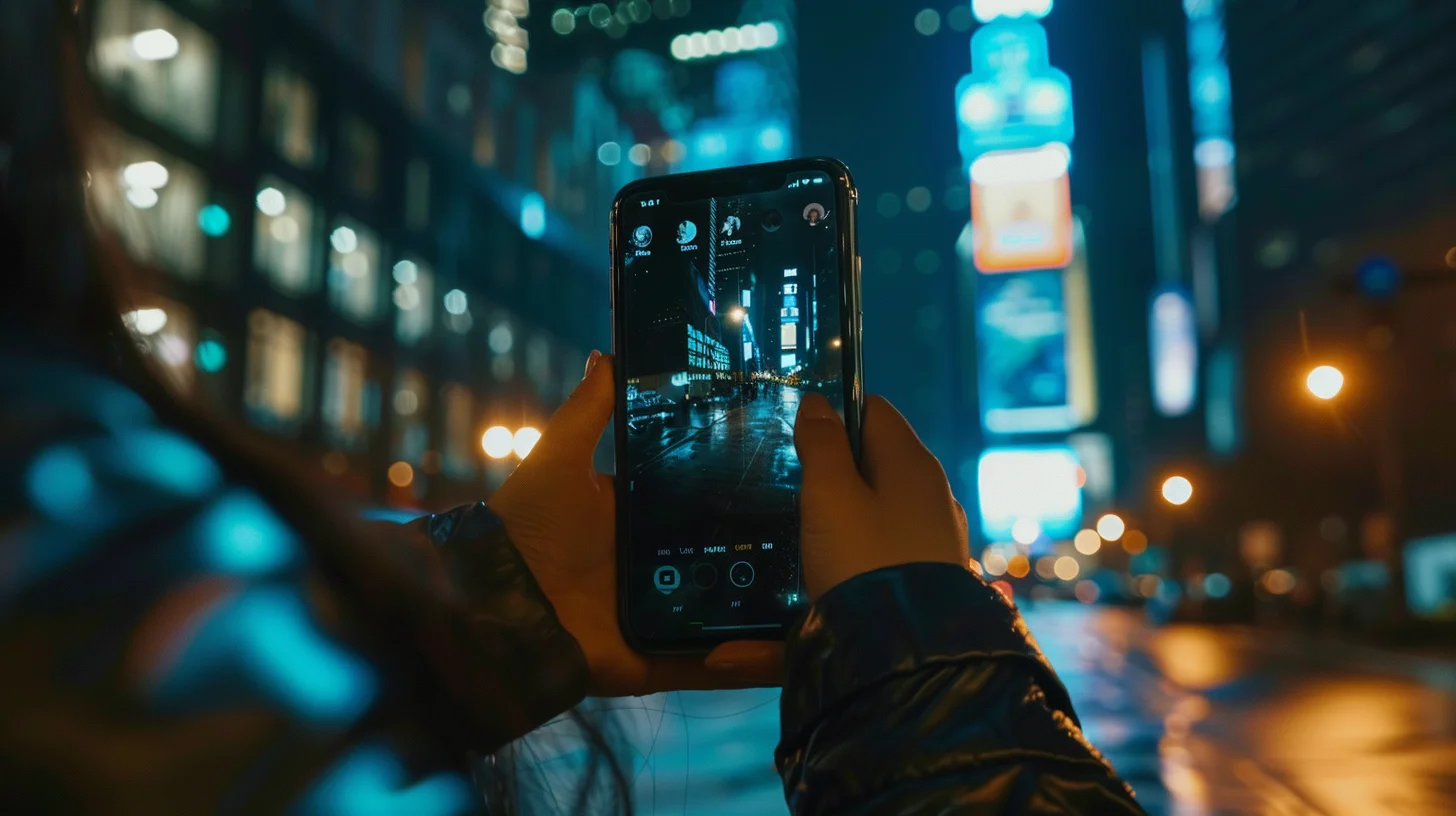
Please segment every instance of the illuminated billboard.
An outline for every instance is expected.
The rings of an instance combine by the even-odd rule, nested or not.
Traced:
[[[1079,222],[1074,222],[1074,261],[1064,270],[1046,270],[1000,275],[975,275],[978,390],[983,427],[991,434],[1058,432],[1085,426],[1097,418],[1097,401],[1090,290]]]
[[[1155,292],[1150,305],[1149,324],[1154,404],[1159,413],[1168,417],[1182,416],[1191,411],[1197,398],[1198,346],[1193,305],[1190,298],[1180,285],[1168,285]]]
[[[1413,540],[1407,543],[1403,553],[1407,586],[1406,593],[1409,609],[1416,616],[1427,618],[1449,617],[1456,608],[1456,535],[1448,534]]]
[[[1077,426],[1071,410],[1067,366],[1067,327],[1061,271],[1043,271],[992,277],[979,276],[977,322],[979,397],[984,428],[994,434],[1068,430]]]
[[[1066,444],[1034,447],[992,448],[983,452],[978,462],[977,475],[981,530],[986,539],[993,542],[1012,540],[1012,529],[1018,524],[1036,523],[1041,534],[1051,539],[1069,539],[1080,529],[1083,509],[1081,487],[1083,478],[1075,452]]]
[[[1021,19],[991,23],[978,30],[971,40],[972,72],[961,79],[956,88],[960,151],[967,162],[989,151],[1034,147],[1049,143],[1071,143],[1074,133],[1071,83],[1066,74],[1050,66],[1046,32],[1035,20]]]
[[[1003,273],[1066,267],[1073,259],[1073,221],[1068,170],[1071,154],[1064,144],[1052,144],[1038,149],[1000,152],[985,155],[975,161],[970,170],[972,219],[975,239],[974,260],[977,269],[984,273]]]

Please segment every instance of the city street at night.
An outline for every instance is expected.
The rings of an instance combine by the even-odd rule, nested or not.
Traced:
[[[1255,814],[1350,816],[1456,812],[1456,659],[1401,654],[1281,631],[1200,625],[1150,627],[1136,610],[1049,601],[1024,608],[1031,629],[1069,689],[1087,735],[1117,767],[1152,816]],[[778,733],[778,689],[730,692],[678,692],[611,701],[635,776],[637,806],[641,814],[767,814],[787,812],[771,757]],[[546,797],[542,783],[559,792],[571,790],[560,738],[563,723],[528,738],[540,773],[524,773],[528,789]]]
[[[674,531],[692,519],[734,517],[779,517],[796,512],[797,501],[791,477],[799,464],[793,444],[793,423],[798,411],[800,391],[792,387],[766,383],[755,397],[744,396],[711,407],[690,409],[687,423],[677,427],[652,427],[632,439],[633,475],[637,489],[653,498],[653,524]],[[710,540],[718,530],[700,530],[703,540]]]
[[[0,812],[472,816],[947,814],[1095,816],[1456,816],[1456,150],[1456,0],[358,0],[13,0],[0,6],[0,227],[8,269],[0,359],[0,665]],[[797,414],[813,393],[846,421],[826,434],[812,413],[796,448]],[[781,704],[791,732],[776,770]]]

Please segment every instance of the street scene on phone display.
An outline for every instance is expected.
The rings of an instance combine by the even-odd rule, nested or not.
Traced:
[[[836,262],[833,184],[824,173],[792,177],[782,190],[680,203],[653,198],[625,202],[621,214],[623,277],[619,317],[624,331],[619,356],[625,381],[627,474],[618,474],[629,493],[628,527],[643,630],[669,636],[738,629],[776,630],[802,599],[797,565],[799,464],[793,441],[794,422],[804,393],[819,392],[842,410],[843,386],[840,273]]]

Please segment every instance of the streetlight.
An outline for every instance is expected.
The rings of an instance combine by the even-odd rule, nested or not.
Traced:
[[[1180,506],[1187,503],[1191,499],[1193,492],[1193,487],[1190,481],[1182,476],[1172,476],[1164,481],[1161,492],[1164,499],[1171,504]]]
[[[1343,389],[1344,377],[1340,370],[1330,365],[1321,365],[1311,370],[1307,376],[1306,381],[1307,389],[1316,397],[1322,400],[1331,400]]]
[[[729,318],[734,322],[742,322],[746,316],[746,310],[742,307],[733,307],[729,312]]]

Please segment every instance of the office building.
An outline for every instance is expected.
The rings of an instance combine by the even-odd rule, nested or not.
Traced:
[[[490,0],[483,9],[444,2],[267,0],[246,4],[177,0],[102,0],[86,6],[97,38],[89,60],[110,120],[91,164],[94,207],[141,262],[160,271],[126,319],[182,392],[270,433],[361,496],[432,505],[481,497],[529,450],[534,432],[577,381],[588,350],[608,347],[607,271],[601,261],[611,196],[625,182],[689,161],[688,127],[715,115],[712,66],[724,63],[705,54],[689,73],[658,83],[642,71],[681,65],[670,50],[673,36],[739,24],[737,19],[712,22],[685,2],[627,3],[603,21],[597,4],[568,10],[573,37],[560,10],[524,0]],[[787,36],[754,58],[764,66],[789,58]],[[792,33],[791,18],[774,17],[775,33]]]

